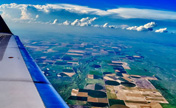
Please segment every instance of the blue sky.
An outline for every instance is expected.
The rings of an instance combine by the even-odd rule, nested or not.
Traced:
[[[24,26],[33,26],[37,27],[38,26],[43,27],[49,25],[57,25],[59,28],[64,26],[79,27],[84,27],[84,29],[93,28],[101,28],[110,30],[111,29],[120,29],[128,31],[146,32],[159,33],[176,33],[176,6],[175,8],[176,1],[174,0],[164,1],[166,0],[149,0],[141,2],[141,0],[125,0],[127,1],[121,0],[80,0],[39,0],[35,1],[27,0],[13,0],[13,3],[9,0],[0,0],[0,12],[4,19],[9,23],[11,27],[14,31],[21,28],[24,29]]]

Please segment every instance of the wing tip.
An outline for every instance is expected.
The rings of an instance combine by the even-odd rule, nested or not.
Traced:
[[[1,15],[0,16],[0,33],[6,33],[13,34],[5,22]]]

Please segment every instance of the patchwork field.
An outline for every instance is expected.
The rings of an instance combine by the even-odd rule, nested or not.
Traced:
[[[150,70],[144,69],[137,69],[133,66],[136,62],[142,65],[145,57],[139,53],[135,52],[131,53],[131,46],[127,46],[123,44],[118,43],[105,40],[94,42],[83,42],[80,39],[79,42],[61,42],[58,44],[50,45],[52,50],[46,50],[48,47],[41,47],[41,49],[37,47],[29,47],[36,51],[36,55],[40,51],[48,51],[46,52],[50,54],[44,54],[36,60],[42,69],[44,74],[45,74],[56,89],[61,95],[69,106],[72,108],[128,108],[161,108],[165,106],[169,105],[169,101],[165,99],[165,94],[156,88],[157,87],[162,88],[155,83],[152,83],[158,81],[162,80],[154,74],[147,72]]]

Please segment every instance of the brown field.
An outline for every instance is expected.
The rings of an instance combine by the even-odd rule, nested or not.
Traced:
[[[130,108],[124,105],[113,105],[109,108]]]
[[[98,102],[101,103],[108,103],[108,102],[107,98],[98,98]]]
[[[106,76],[116,76],[114,73],[112,74],[106,74]]]
[[[88,96],[88,100],[86,101],[91,102],[97,102],[98,104],[98,98],[95,98]]]
[[[107,76],[102,77],[106,80],[110,80],[113,81],[115,80]]]
[[[91,74],[87,75],[87,78],[92,79],[94,79],[94,75],[89,75]]]
[[[132,79],[134,80],[136,85],[140,88],[145,89],[155,89],[155,88],[147,79],[143,79],[139,78],[141,79]]]
[[[131,108],[162,108],[162,106],[158,103],[152,103],[154,102],[150,103],[143,103],[129,102],[125,102],[126,105]]]
[[[80,92],[76,95],[78,96],[83,97],[88,97],[88,93],[84,92]]]
[[[106,86],[107,95],[108,99],[117,99],[116,93],[115,92],[113,88],[113,86],[107,85]]]
[[[116,86],[111,86],[114,84],[108,85],[101,84],[105,86],[106,90],[101,90],[107,93],[107,97],[103,98],[95,98],[90,96],[89,97],[87,92],[78,92],[80,91],[76,89],[72,89],[72,95],[75,96],[83,97],[87,97],[87,102],[101,103],[108,103],[108,99],[114,99],[123,100],[125,103],[125,105],[118,105],[116,104],[111,106],[110,108],[162,108],[160,104],[161,103],[168,103],[167,101],[162,95],[153,85],[149,80],[156,80],[158,79],[153,76],[149,77],[148,76],[130,75],[126,73],[121,74],[124,76],[117,76],[116,77],[117,72],[121,72],[118,70],[114,70],[116,73],[104,74],[103,78],[105,82],[107,80],[109,80],[111,82],[116,81],[120,83],[121,83],[120,85]],[[117,63],[122,63],[122,68],[126,69],[130,69],[130,68],[126,62],[114,61],[111,62],[113,63],[109,65],[121,65],[121,64],[114,64]],[[95,90],[95,83],[93,84],[89,84],[85,86],[84,85],[84,89]],[[87,77],[90,80],[95,80],[93,75],[88,74]],[[66,74],[71,77],[72,76],[76,73],[69,73],[63,72]],[[136,86],[131,85],[128,82],[131,82],[135,84]],[[91,107],[94,108],[100,108],[98,107]],[[128,83],[122,83],[120,82],[126,82]],[[75,53],[77,52],[78,54],[78,51],[75,51]],[[117,79],[119,78],[124,78],[122,79]]]
[[[67,52],[71,52],[80,53],[85,53],[85,51],[81,50],[70,50]]]
[[[119,70],[115,70],[115,72],[121,72]]]
[[[79,56],[83,56],[83,54],[71,53],[66,53],[66,55],[72,55],[75,56],[73,55]]]
[[[69,76],[70,77],[71,77],[76,74],[74,72],[72,73],[62,72],[65,74]]]
[[[140,94],[129,93],[126,93],[126,96],[131,96],[138,97],[142,97],[142,94],[138,93]]]
[[[77,96],[77,95],[79,91],[79,89],[72,89],[71,95],[73,96]]]
[[[77,64],[78,66],[79,63],[75,61],[76,62],[71,62],[67,61],[67,63]]]

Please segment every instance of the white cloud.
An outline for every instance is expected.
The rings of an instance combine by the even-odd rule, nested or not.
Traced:
[[[117,17],[115,18],[119,18],[119,16],[125,18],[133,18],[150,19],[158,19],[162,20],[169,19],[175,20],[176,18],[176,12],[168,11],[157,10],[151,9],[147,9],[131,8],[120,8],[104,10],[99,9],[95,8],[91,8],[86,6],[73,5],[69,4],[49,4],[45,5],[34,5],[34,7],[40,10],[45,12],[49,12],[52,9],[58,10],[62,10],[62,9],[70,12],[84,14],[93,14],[102,16],[109,15],[113,15]]]
[[[138,26],[136,30],[139,31],[148,31],[148,28],[146,28],[143,26],[139,26],[139,28]]]
[[[108,23],[106,23],[102,26],[105,28],[108,27]]]
[[[58,21],[58,19],[55,19],[52,24],[56,24]]]
[[[156,26],[156,23],[155,22],[151,22],[146,24],[145,23],[144,28],[152,28]]]
[[[36,19],[39,18],[39,15],[36,15],[35,17]]]
[[[10,11],[6,11],[10,9],[12,12],[10,15],[12,20],[30,20],[34,18],[31,18],[31,13],[29,13],[27,9],[29,5],[25,4],[20,4],[13,3],[9,4],[4,4],[0,5],[0,11],[3,11],[4,14],[4,12],[7,13]],[[18,10],[19,11],[21,12],[19,16],[21,17],[16,18],[15,16],[15,18],[11,16],[18,14]]]
[[[21,18],[19,19],[25,20],[29,20],[30,18],[29,13],[27,13],[27,9],[25,5],[24,7],[21,7]]]
[[[79,21],[83,23],[88,21],[89,19],[89,17],[85,17],[87,18],[83,18]]]
[[[11,19],[11,16],[8,14],[4,12],[3,11],[1,15],[3,18],[10,19]]]
[[[137,26],[134,26],[126,28],[128,30],[137,30],[138,27]]]
[[[63,25],[71,25],[71,24],[67,19],[64,23],[63,21]]]
[[[134,18],[149,19],[164,20],[168,19],[175,20],[176,18],[176,12],[170,11],[157,10],[151,9],[147,9],[131,8],[119,8],[115,9],[111,9],[107,10],[109,13],[113,13],[117,16],[119,16],[125,18]]]
[[[75,21],[71,23],[71,25],[75,26],[78,25],[76,26],[80,25],[80,23],[79,19],[76,19]]]
[[[100,25],[96,24],[97,25],[93,25],[93,27],[100,27]]]
[[[108,23],[103,24],[105,25],[100,25],[96,24],[94,25],[91,23],[97,19],[96,17],[92,18],[86,17],[87,18],[83,18],[79,20],[80,19],[77,19],[72,22],[71,22],[67,20],[61,24],[58,25],[65,25],[80,26],[90,26],[94,27],[107,28],[114,28],[112,29],[117,28],[123,28],[124,26],[127,27],[127,25],[123,25],[118,27],[115,25],[108,25]]]
[[[83,18],[79,20],[80,19],[77,19],[73,22],[70,24],[73,26],[91,26],[93,21],[94,21],[98,18],[95,17],[93,18],[85,17],[87,18]],[[67,21],[63,22],[66,23],[63,25],[68,25],[68,21],[66,22]]]
[[[168,32],[167,29],[168,28],[161,28],[159,29],[154,31],[160,33],[164,33]]]
[[[117,26],[113,25],[109,25],[108,27],[113,29],[118,28]]]
[[[44,5],[34,5],[32,6],[41,11],[47,12],[47,13],[51,11],[49,10],[64,10],[75,13],[86,14],[94,14],[101,15],[105,15],[110,14],[106,11],[94,8],[90,8],[86,6],[73,5],[69,4],[48,4]]]
[[[144,31],[153,31],[153,28],[157,26],[158,25],[154,22],[149,22],[151,23],[148,23],[142,26],[135,26],[125,28],[128,30]],[[167,29],[168,28],[161,28],[157,30],[154,31],[160,33],[164,33],[168,32]]]
[[[126,25],[120,25],[121,28],[124,29],[128,28],[130,26]]]
[[[131,30],[144,31],[152,31],[153,29],[156,25],[156,23],[155,22],[151,22],[149,23],[148,23],[144,25],[137,27],[139,26],[134,26],[126,28],[127,30]]]
[[[80,26],[91,26],[92,22],[96,20],[97,18],[96,17],[92,18],[86,17],[88,18],[83,18],[79,21],[81,22]]]
[[[108,28],[112,28],[112,29],[116,28],[120,28],[122,27],[118,27],[115,25],[110,25],[107,23],[106,23],[103,25],[98,27]]]
[[[108,25],[108,23],[103,24],[105,25],[100,25],[96,24],[94,25],[91,23],[97,19],[96,17],[92,18],[86,17],[87,18],[83,18],[79,19],[81,20],[77,19],[72,22],[71,22],[67,20],[64,22],[58,25],[64,25],[79,26],[90,26],[94,27],[107,28],[113,28],[111,29],[122,28],[129,26],[127,25],[122,25],[118,26],[114,25]]]

